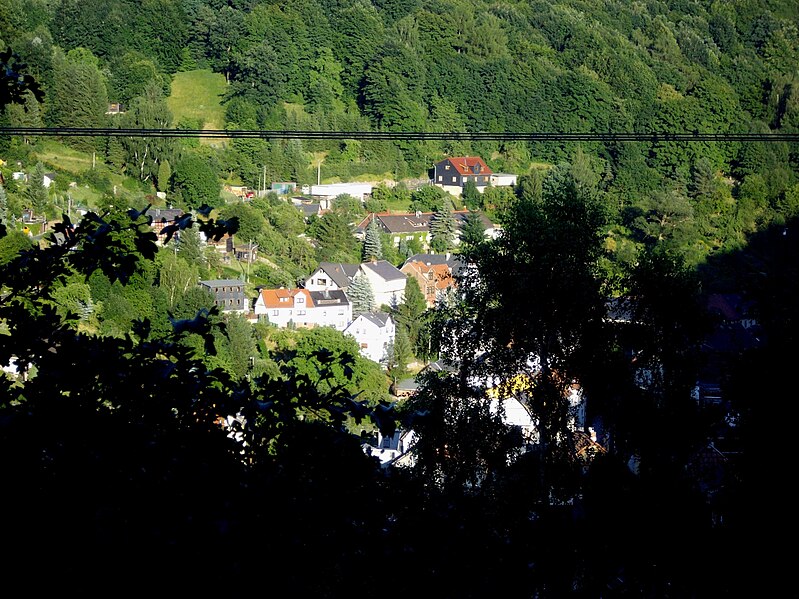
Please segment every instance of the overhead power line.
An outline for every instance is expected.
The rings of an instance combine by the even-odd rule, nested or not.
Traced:
[[[334,139],[408,141],[447,140],[555,142],[586,141],[615,142],[637,141],[654,143],[663,142],[799,142],[799,133],[726,133],[626,132],[588,133],[544,132],[465,132],[335,131],[283,130],[212,130],[111,128],[27,127],[0,127],[0,136],[119,137],[188,138],[253,139],[302,139],[306,140],[321,139]]]

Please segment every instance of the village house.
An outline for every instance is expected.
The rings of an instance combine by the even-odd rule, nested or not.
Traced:
[[[311,328],[319,326],[330,326],[342,332],[352,320],[352,306],[342,290],[311,291],[297,288],[292,289],[280,288],[278,289],[261,289],[254,306],[254,311],[259,321],[265,321],[282,328],[290,326],[305,328]]]
[[[346,291],[360,268],[358,264],[350,264],[326,262],[321,262],[318,267],[304,282],[304,288],[311,291],[338,290]]]
[[[360,354],[375,362],[385,365],[389,345],[393,343],[395,336],[395,324],[391,315],[385,312],[362,313],[344,330],[345,334],[354,337],[359,346]]]
[[[360,272],[364,274],[369,282],[374,296],[374,302],[377,307],[382,305],[395,306],[402,303],[407,275],[386,260],[375,260],[359,264],[351,264],[324,262],[304,281],[304,288],[309,291],[340,290],[347,292],[355,276]]]
[[[234,312],[244,314],[249,313],[249,304],[244,291],[245,282],[237,279],[221,279],[219,280],[208,280],[200,281],[200,285],[210,291],[214,297],[214,303],[223,312]]]
[[[364,239],[366,229],[373,218],[382,232],[390,235],[394,246],[398,247],[401,241],[410,241],[414,239],[420,242],[423,248],[428,248],[430,241],[430,220],[434,213],[388,213],[374,213],[369,215],[356,225],[355,236]]]
[[[433,174],[432,183],[455,196],[460,196],[467,182],[473,182],[481,193],[491,182],[492,171],[480,157],[467,157],[451,157],[436,163],[433,167]]]
[[[164,227],[175,222],[177,218],[184,214],[184,210],[169,208],[155,208],[151,207],[146,210],[146,215],[152,218],[150,226],[157,235],[157,239],[156,243],[163,246],[166,235],[163,232]],[[179,236],[178,232],[175,236]]]
[[[309,223],[312,217],[320,217],[323,213],[322,204],[300,196],[298,197],[292,197],[291,200],[292,204],[303,214],[304,222]]]
[[[355,236],[360,239],[364,239],[366,229],[373,218],[381,231],[389,235],[395,247],[398,247],[401,241],[410,241],[414,239],[420,242],[422,248],[428,249],[431,238],[431,223],[434,213],[430,212],[402,213],[371,213],[356,225]],[[484,226],[486,237],[495,238],[499,230],[498,226],[491,222],[485,214],[479,213],[480,218]],[[450,211],[459,232],[469,212],[468,210],[456,210]],[[453,240],[456,245],[460,242],[459,235]]]
[[[374,260],[360,264],[359,270],[367,277],[374,295],[374,302],[377,307],[384,305],[395,307],[403,301],[407,275],[386,260]]]
[[[420,262],[431,265],[446,265],[454,277],[459,276],[465,268],[466,264],[461,255],[455,253],[448,252],[440,254],[430,253],[423,253],[415,254],[406,259],[403,266],[413,262]]]
[[[439,296],[448,290],[455,287],[455,280],[451,269],[448,264],[443,262],[435,264],[418,260],[413,262],[409,260],[404,263],[400,270],[402,272],[416,280],[425,298],[428,308],[434,307]]]

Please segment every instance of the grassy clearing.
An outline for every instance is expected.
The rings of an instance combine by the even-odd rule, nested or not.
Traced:
[[[195,70],[175,74],[171,87],[171,94],[167,101],[175,123],[179,123],[184,118],[201,120],[203,129],[224,129],[224,110],[222,106],[222,97],[226,89],[226,83],[223,75],[209,70]],[[203,138],[200,143],[209,143],[213,141],[215,146],[220,140],[210,140]]]
[[[41,150],[37,151],[37,157],[45,166],[53,168],[60,171],[64,171],[76,174],[83,172],[92,168],[92,153],[82,152],[55,141],[47,141],[41,143]]]

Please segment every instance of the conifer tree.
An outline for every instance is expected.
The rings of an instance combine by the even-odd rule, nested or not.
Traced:
[[[485,240],[485,227],[478,212],[470,210],[464,220],[460,233],[461,243],[468,247],[473,247]]]
[[[432,216],[430,227],[431,239],[430,246],[433,251],[440,252],[445,252],[453,248],[456,231],[456,223],[450,212],[445,209],[440,209]]]
[[[395,319],[397,323],[397,330],[404,329],[411,346],[414,347],[419,336],[420,327],[423,320],[423,315],[427,308],[427,304],[424,296],[417,281],[414,277],[408,277],[406,284],[402,302],[397,306]]]
[[[206,264],[203,243],[198,230],[194,227],[187,227],[179,233],[177,244],[177,254],[183,258],[189,264],[204,268]]]
[[[347,294],[352,304],[354,318],[363,313],[368,313],[374,311],[374,294],[370,283],[366,276],[359,272],[355,277],[348,289]]]
[[[45,173],[43,164],[39,162],[34,169],[29,178],[27,195],[32,207],[35,211],[37,215],[43,215],[47,206],[48,196],[47,188],[44,185],[44,177]]]
[[[374,218],[373,218],[367,227],[362,249],[362,257],[363,261],[368,261],[374,259],[378,259],[379,260],[383,258],[382,243],[380,235],[380,230]]]
[[[394,340],[390,342],[386,350],[385,365],[390,377],[395,382],[407,372],[407,366],[413,357],[412,348],[407,335],[403,327],[397,327]]]

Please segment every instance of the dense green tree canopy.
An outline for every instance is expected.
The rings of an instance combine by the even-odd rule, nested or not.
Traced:
[[[206,160],[196,154],[188,153],[175,163],[172,175],[172,185],[175,192],[180,194],[183,204],[189,208],[198,208],[204,205],[215,207],[221,205],[220,193],[221,189],[221,184],[217,175],[211,168]]]

